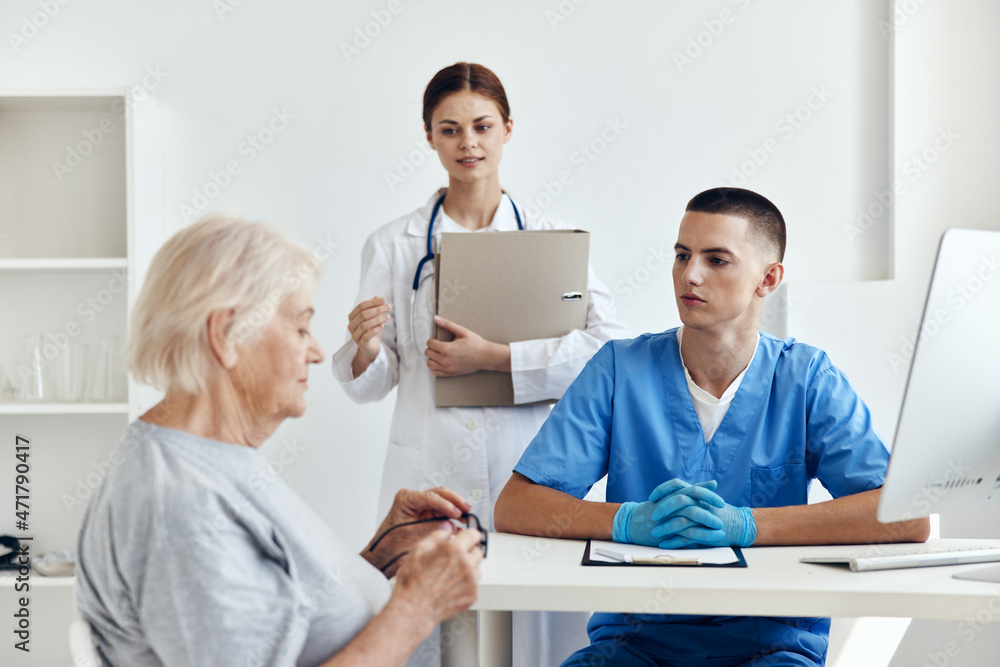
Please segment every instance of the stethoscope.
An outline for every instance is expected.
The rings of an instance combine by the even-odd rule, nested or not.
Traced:
[[[422,270],[426,262],[435,258],[433,250],[433,235],[436,218],[447,193],[440,196],[433,208],[429,223],[426,241],[427,252],[418,264],[413,281],[410,302],[410,324],[411,338],[415,347],[420,352],[415,333],[415,306],[417,294],[421,280]],[[503,192],[511,203],[519,231],[524,229],[519,212],[511,197]]]

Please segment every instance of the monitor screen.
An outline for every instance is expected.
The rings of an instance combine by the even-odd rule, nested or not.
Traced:
[[[970,510],[985,506],[1000,506],[1000,231],[951,230],[942,236],[919,330],[903,352],[912,358],[892,452],[877,514],[879,521],[890,522],[927,516],[933,513]]]

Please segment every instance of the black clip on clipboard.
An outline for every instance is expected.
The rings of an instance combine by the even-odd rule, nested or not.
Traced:
[[[747,564],[742,551],[740,547],[731,547],[736,560],[728,563],[706,563],[696,562],[687,559],[681,560],[672,559],[668,560],[659,560],[654,558],[646,559],[637,559],[632,562],[597,560],[592,558],[593,541],[588,539],[581,564],[585,566],[638,567],[709,567],[742,568],[746,568]]]

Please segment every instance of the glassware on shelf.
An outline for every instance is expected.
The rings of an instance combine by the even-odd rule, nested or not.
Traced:
[[[59,400],[66,402],[78,402],[84,400],[86,393],[88,347],[87,343],[68,343],[60,349],[60,355],[56,367],[56,387]]]
[[[18,369],[18,374],[21,381],[18,396],[19,400],[30,401],[50,401],[55,399],[48,360],[43,352],[43,339],[41,334],[31,334],[25,337],[25,346],[24,355]]]
[[[6,373],[1,363],[0,366],[0,403],[8,403],[14,401],[16,396],[17,390],[12,380]]]
[[[88,400],[94,402],[113,402],[118,400],[116,388],[117,337],[111,336],[101,337],[97,349],[97,357],[87,395]]]

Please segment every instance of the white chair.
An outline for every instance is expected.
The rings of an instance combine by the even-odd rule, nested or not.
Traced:
[[[96,650],[90,626],[86,620],[78,618],[71,623],[69,630],[69,641],[74,667],[102,667],[102,663]]]

